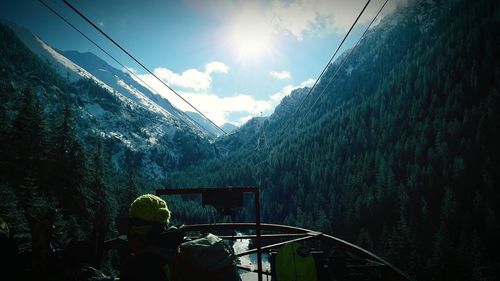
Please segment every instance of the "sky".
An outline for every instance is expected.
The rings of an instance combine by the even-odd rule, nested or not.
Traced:
[[[232,123],[239,126],[254,116],[269,116],[281,100],[295,88],[311,86],[317,78],[366,2],[366,0],[333,0],[215,1],[187,0],[179,1],[155,0],[69,0],[72,4],[138,59],[161,79],[217,124]],[[117,68],[122,68],[53,14],[36,0],[2,0],[0,4],[0,18],[11,21],[27,28],[53,47],[62,50],[90,51]],[[86,23],[60,0],[43,0],[133,71],[152,88],[166,97],[177,107],[185,111],[195,111]],[[344,50],[353,46],[384,1],[372,0],[345,44]],[[402,0],[390,0],[379,18],[391,13],[400,4]]]

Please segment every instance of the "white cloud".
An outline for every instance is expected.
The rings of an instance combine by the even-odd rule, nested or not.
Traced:
[[[210,75],[204,72],[201,72],[195,69],[190,69],[185,71],[181,74],[177,74],[166,68],[156,68],[153,73],[166,83],[171,86],[176,86],[188,89],[199,90],[204,90],[210,88],[212,81]]]
[[[104,22],[103,21],[99,21],[98,24],[102,29],[104,26]]]
[[[269,112],[272,108],[271,102],[264,100],[259,100],[249,95],[243,94],[237,94],[234,96],[224,97],[220,97],[212,93],[179,92],[180,95],[187,100],[213,121],[219,125],[229,122],[228,118],[229,114],[234,113],[246,114],[248,116],[255,116],[260,115],[261,112]],[[187,104],[183,102],[177,97],[173,97],[170,94],[169,99],[175,106],[184,111],[194,111]],[[238,123],[240,126],[242,123]]]
[[[297,85],[286,85],[281,91],[276,93],[266,100],[261,100],[249,95],[239,93],[233,96],[225,97],[220,97],[212,93],[206,92],[202,93],[198,92],[179,92],[180,95],[187,100],[218,125],[221,125],[228,122],[232,122],[241,125],[250,119],[255,116],[260,116],[262,112],[265,115],[269,115],[285,96],[289,95],[292,91],[298,88],[309,87],[313,85],[315,79],[309,79]],[[179,98],[170,92],[166,97],[178,108],[184,111],[193,111],[193,109]],[[237,120],[228,120],[230,114],[236,113],[245,115]]]
[[[291,79],[291,75],[289,71],[271,71],[269,74],[274,78],[280,80]]]
[[[217,72],[224,73],[228,73],[228,72],[230,68],[225,64],[221,62],[215,61],[205,65],[205,73],[209,74]]]
[[[213,62],[206,65],[204,72],[193,69],[186,70],[181,74],[177,74],[166,68],[157,68],[153,71],[156,75],[169,85],[186,88],[184,91],[177,91],[179,95],[193,105],[205,115],[219,125],[230,122],[240,125],[252,118],[252,116],[269,115],[284,97],[288,95],[295,89],[310,86],[314,83],[314,79],[309,79],[298,85],[286,85],[280,92],[276,93],[267,99],[258,99],[250,95],[242,93],[237,93],[233,96],[221,97],[211,92],[210,88],[212,80],[210,74],[219,72],[224,73],[229,72],[229,67],[223,63],[217,62]],[[195,111],[188,104],[169,90],[160,82],[150,74],[137,74],[143,81],[169,100],[175,106],[181,110],[186,111]],[[241,117],[237,120],[229,119],[230,114],[236,114]]]
[[[365,0],[353,0],[349,1],[343,0],[274,0],[271,5],[271,18],[275,29],[287,32],[294,36],[298,40],[302,40],[306,32],[326,33],[335,32],[345,32],[352,24],[366,2]],[[367,8],[360,19],[358,23],[365,23],[371,20],[382,4],[377,1],[371,3]],[[385,9],[380,18],[394,10],[399,5],[404,4],[408,0],[393,0]]]
[[[210,1],[206,8],[225,26],[234,26],[243,38],[260,38],[264,42],[266,37],[274,37],[278,33],[287,33],[299,40],[303,40],[306,35],[311,34],[322,36],[334,32],[344,34],[354,21],[365,4],[367,0],[284,0],[258,1],[239,0],[235,1]],[[365,24],[370,21],[382,5],[384,1],[371,1],[358,22],[360,24]],[[396,7],[407,4],[410,0],[393,0],[388,2],[378,19],[380,19],[394,11]],[[252,34],[258,31],[258,35]]]
[[[230,67],[221,62],[214,61],[205,65],[205,69],[203,72],[196,69],[189,69],[179,74],[163,67],[154,68],[153,72],[155,75],[168,85],[172,87],[179,87],[196,91],[204,91],[210,89],[212,84],[212,79],[211,75],[214,73],[228,73]],[[156,88],[157,85],[161,83],[155,79],[151,74],[142,74],[138,76],[147,83]]]

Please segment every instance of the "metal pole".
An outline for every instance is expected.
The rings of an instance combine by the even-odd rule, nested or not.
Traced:
[[[313,236],[307,236],[295,239],[282,242],[270,245],[265,246],[260,249],[252,249],[236,254],[237,257],[248,255],[253,253],[257,253],[260,251],[275,248],[289,243],[302,241],[311,239],[323,235],[322,233],[319,233]]]
[[[318,233],[314,232],[310,232],[312,233],[282,234],[261,234],[261,241],[268,239],[291,238],[303,237],[308,236],[313,236]],[[230,236],[222,235],[217,236],[222,239],[230,240],[249,239],[255,239],[257,235],[242,235],[236,236],[232,235]],[[263,225],[261,223],[261,229]]]
[[[255,197],[256,219],[256,239],[257,257],[258,281],[262,281],[262,271],[263,273],[262,264],[261,241],[261,228],[260,207],[260,194],[258,189],[255,189]]]

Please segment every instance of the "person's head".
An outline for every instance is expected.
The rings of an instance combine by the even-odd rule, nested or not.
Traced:
[[[129,240],[132,238],[138,238],[143,241],[144,241],[161,233],[169,225],[171,213],[165,201],[159,197],[151,194],[146,194],[140,196],[133,201],[129,209]]]

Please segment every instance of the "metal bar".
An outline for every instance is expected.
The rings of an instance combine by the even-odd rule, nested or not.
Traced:
[[[256,230],[256,223],[218,223],[216,224],[202,224],[188,225],[182,226],[181,230],[188,232],[191,231],[199,231],[204,232],[211,231],[234,230]],[[296,227],[274,224],[267,224],[261,223],[261,230],[265,231],[276,232],[291,234],[297,234],[318,233],[313,231],[306,229]]]
[[[282,238],[298,237],[302,237],[316,234],[313,232],[310,233],[300,233],[294,234],[296,233],[288,234],[263,234],[262,233],[261,238],[265,239]],[[227,240],[251,239],[255,239],[257,235],[243,235],[233,236],[235,235],[230,236],[218,235],[219,238]]]
[[[238,253],[235,255],[239,257],[254,253],[258,253],[262,251],[263,250],[265,250],[278,247],[286,244],[296,242],[308,240],[316,237],[322,235],[322,233],[320,233],[314,236],[308,236],[290,240],[266,246],[260,248],[260,250],[256,248],[244,252]]]
[[[326,235],[321,236],[325,241],[332,242],[343,248],[348,249],[357,253],[363,256],[372,258],[388,267],[395,273],[403,277],[407,280],[414,280],[414,279],[387,261],[365,249],[353,244],[346,241],[330,235]]]
[[[255,198],[256,222],[256,237],[257,263],[258,277],[258,281],[262,281],[262,258],[261,237],[261,229],[260,208],[260,194],[258,189],[256,189],[254,194]]]

